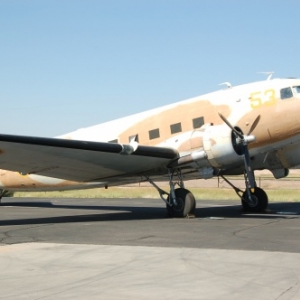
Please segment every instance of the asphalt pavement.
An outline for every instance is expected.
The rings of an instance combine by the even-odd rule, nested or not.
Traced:
[[[197,208],[194,218],[180,219],[168,218],[164,203],[157,199],[50,199],[20,198],[4,198],[0,207],[0,299],[178,299],[300,299],[300,203],[283,202],[279,203],[271,203],[267,212],[262,214],[245,214],[238,201],[197,201]]]

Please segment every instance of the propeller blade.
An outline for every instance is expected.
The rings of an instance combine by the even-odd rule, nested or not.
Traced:
[[[220,113],[218,113],[220,117],[227,125],[228,126],[236,133],[236,135],[242,139],[243,139],[243,134],[235,129],[224,116]]]
[[[260,117],[262,116],[258,115],[254,122],[252,124],[247,135],[250,135],[256,127],[258,124],[260,120]]]

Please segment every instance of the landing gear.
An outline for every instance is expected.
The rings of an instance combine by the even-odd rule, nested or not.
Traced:
[[[227,179],[223,176],[221,176],[235,191],[237,195],[241,198],[241,202],[244,210],[246,212],[264,212],[268,206],[268,197],[264,190],[256,186],[256,182],[254,188],[249,188],[249,186],[247,186],[247,181],[246,184],[246,189],[247,190],[243,191],[235,186]]]
[[[195,199],[192,193],[188,190],[184,188],[182,177],[180,170],[175,170],[169,171],[169,175],[170,193],[166,192],[160,188],[147,176],[147,180],[157,189],[159,193],[161,198],[166,204],[167,211],[169,216],[175,218],[182,218],[190,216],[194,214],[196,203]],[[178,182],[174,183],[173,180],[174,175],[177,175],[178,179]],[[180,188],[175,189],[176,184]]]
[[[247,212],[261,212],[265,211],[268,205],[268,197],[264,190],[260,188],[256,187],[255,189],[254,187],[254,192],[250,191],[251,195],[251,197],[248,196],[248,194],[247,190],[243,193],[242,200],[241,198],[243,209]]]
[[[168,197],[167,203],[166,207],[167,207],[168,214],[170,217],[181,218],[186,217],[193,214],[196,206],[196,202],[194,197],[192,193],[188,190],[184,188],[179,188],[174,190],[176,202],[174,199],[170,199],[170,194]]]

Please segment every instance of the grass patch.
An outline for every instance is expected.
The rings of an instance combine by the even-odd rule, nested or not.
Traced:
[[[268,195],[269,200],[270,202],[274,201],[281,202],[299,202],[300,200],[300,198],[298,190],[289,189],[275,190],[267,190],[267,189],[265,190]]]
[[[159,195],[155,188],[151,187],[111,187],[108,189],[101,188],[92,189],[64,191],[42,192],[15,192],[12,197],[23,197],[46,198],[159,198]],[[206,200],[238,200],[239,198],[236,194],[233,189],[215,188],[190,188],[189,190],[192,192],[197,200],[205,199]],[[293,202],[299,202],[299,194],[297,190],[288,189],[272,190],[266,189],[270,202],[274,201]],[[169,187],[163,187],[164,191],[168,191]]]
[[[158,193],[154,188],[150,187],[111,187],[108,189],[100,188],[92,189],[76,190],[60,191],[38,192],[14,192],[13,197],[25,197],[48,198],[155,198],[160,197]]]

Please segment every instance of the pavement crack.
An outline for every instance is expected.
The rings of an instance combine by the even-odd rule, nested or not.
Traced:
[[[0,238],[0,243],[4,245],[10,245],[15,244],[24,243],[24,240],[23,240],[16,242],[8,242],[7,240],[15,238],[14,233],[30,229],[38,228],[51,225],[52,224],[40,224],[42,225],[37,225],[29,227],[23,228],[13,229],[5,231],[0,233],[0,237],[2,235]],[[26,238],[31,240],[26,242],[37,242],[41,241],[37,238],[33,237],[27,237]]]
[[[299,279],[297,276],[297,281],[292,285],[284,291],[276,298],[274,299],[277,300],[278,300],[282,297],[287,293],[299,285]]]
[[[149,236],[145,236],[139,237],[135,239],[127,240],[131,242],[134,241],[138,241],[147,239],[152,238],[156,237],[154,236],[156,235],[147,235]]]
[[[10,236],[8,232],[10,232],[9,231],[5,232],[4,232],[0,234],[4,236],[0,238],[0,243],[4,245],[6,245],[5,240],[5,239],[10,238]]]
[[[233,236],[238,236],[239,233],[243,232],[256,228],[268,226],[268,225],[276,223],[281,221],[283,219],[276,219],[278,220],[274,220],[263,224],[260,224],[252,226],[238,230],[233,232]]]
[[[288,219],[289,220],[298,219],[298,217],[292,216],[288,216],[290,217],[281,218],[270,221],[266,223],[256,225],[241,229],[233,232],[233,236],[238,236],[239,233],[256,228],[263,227],[276,223],[281,222],[284,220]]]

